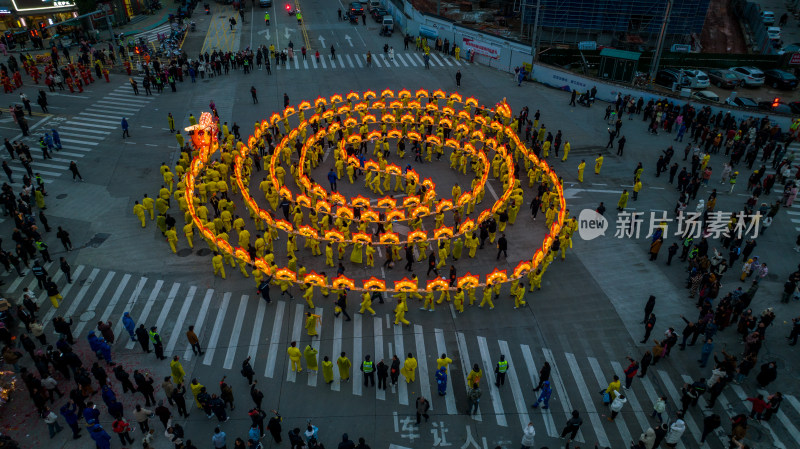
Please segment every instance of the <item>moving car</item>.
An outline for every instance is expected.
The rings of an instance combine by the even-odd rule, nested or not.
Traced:
[[[774,24],[775,22],[775,17],[774,12],[770,11],[762,11],[761,14],[761,18],[764,25],[770,26]]]
[[[771,41],[772,40],[780,40],[781,36],[781,28],[772,26],[771,27],[767,27],[767,33]]]
[[[775,107],[772,101],[763,101],[758,103],[758,109],[768,111],[775,113],[788,115],[792,115],[793,111],[790,105],[783,103],[778,103]]]
[[[270,7],[272,6],[272,0],[259,0],[259,6],[263,8]]]
[[[359,2],[353,2],[349,3],[348,11],[350,15],[364,15],[365,13],[363,4]]]
[[[370,13],[375,22],[381,22],[383,17],[383,16],[388,15],[388,13],[385,9],[381,8],[374,8],[372,9],[371,9]]]
[[[733,99],[734,100],[728,99],[724,100],[726,104],[746,109],[755,109],[758,107],[758,103],[752,99],[747,97],[738,97],[738,96]]]
[[[368,8],[371,10],[381,8],[381,2],[378,0],[369,0],[368,4]]]
[[[691,88],[704,88],[710,86],[710,81],[708,76],[703,72],[699,70],[691,69],[693,70],[683,70],[683,84]]]
[[[740,75],[744,83],[744,85],[753,87],[758,86],[762,86],[764,83],[764,73],[756,67],[746,66],[748,67],[734,67],[730,69],[732,71]]]
[[[789,90],[796,88],[798,85],[798,79],[793,74],[783,70],[775,69],[771,69],[764,72],[765,83],[774,88]]]
[[[729,70],[719,69],[709,70],[708,75],[711,83],[720,88],[728,88],[732,89],[742,84],[742,78],[736,73]]]
[[[707,90],[697,91],[692,93],[691,98],[698,100],[718,103],[720,100],[719,96],[715,92]]]

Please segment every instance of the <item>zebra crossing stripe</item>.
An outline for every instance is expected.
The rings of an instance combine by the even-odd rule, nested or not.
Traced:
[[[417,67],[417,65],[412,56],[413,55],[406,55],[409,61],[408,61],[413,67]]]
[[[210,366],[214,356],[226,313],[229,307],[230,299],[232,295],[230,292],[225,292],[221,303],[218,308],[218,312],[207,347],[203,361],[204,365]]]
[[[127,302],[123,312],[130,312],[130,310],[133,306],[141,293],[148,279],[145,277],[141,277],[138,282]],[[114,328],[114,334],[117,338],[117,339],[121,338],[122,334],[123,325],[122,320],[122,314],[120,314],[117,320],[117,323]],[[113,313],[113,309],[104,316],[108,317]]]
[[[376,364],[384,359],[383,332],[382,321],[379,317],[373,317],[374,337],[374,341],[375,355],[374,360]],[[380,388],[376,388],[376,398],[380,400],[386,400],[386,391]]]
[[[247,354],[251,359],[251,365],[253,365],[256,359],[261,330],[262,330],[267,305],[266,301],[258,299],[258,304],[256,314],[255,321],[252,327],[253,331],[251,335],[248,352]]]
[[[447,412],[450,415],[458,414],[455,402],[453,383],[454,378],[451,367],[448,367],[449,387],[450,391],[445,396],[445,400]],[[443,331],[440,329],[435,329],[435,338],[437,346],[437,352],[436,356],[438,357],[442,354],[446,354],[447,352]]]
[[[318,371],[309,369],[308,376],[308,380],[307,384],[312,387],[316,387],[318,379]],[[311,345],[318,353],[320,349],[321,339],[318,335],[316,338],[312,338]],[[314,313],[319,316],[319,322],[321,326],[323,316],[323,308],[316,307]],[[321,360],[317,354],[317,363],[318,369],[321,364]]]
[[[243,295],[240,299],[239,306],[235,320],[235,323],[240,325],[235,326],[231,333],[226,354],[223,365],[223,369],[231,369],[235,358],[238,342],[242,327],[241,324],[244,321],[247,310],[248,295]]]
[[[351,68],[355,66],[354,65],[351,58],[349,54],[345,56],[347,57],[346,58],[348,62],[348,63]]]
[[[398,60],[402,63],[404,67],[408,67],[408,65],[405,61],[401,56],[402,55],[396,54],[395,57]]]
[[[591,401],[592,396],[587,387],[575,356],[571,353],[564,353],[572,374],[574,378],[582,399],[584,403],[584,407],[589,418],[596,433],[598,445],[602,447],[609,446],[610,444],[602,424],[599,418],[599,414],[592,399]],[[552,367],[554,363],[550,362]]]
[[[477,338],[482,361],[484,366],[484,375],[487,382],[492,404],[496,419],[498,425],[504,427],[508,426],[498,388],[493,386],[488,373],[493,373],[493,363],[488,348],[486,338],[482,336],[478,336]]]
[[[457,345],[462,365],[462,369],[466,380],[466,376],[472,369],[472,365],[470,362],[469,354],[467,350],[466,341],[462,332],[456,333],[457,341]],[[479,406],[476,413],[472,415],[473,419],[477,421],[482,421],[482,416],[481,411]],[[471,388],[471,386],[467,384],[467,388]]]
[[[353,324],[353,351],[352,355],[353,367],[353,377],[355,377],[355,373],[360,372],[360,368],[363,360],[362,335],[362,315],[357,313],[352,316]],[[362,396],[362,384],[361,379],[352,379],[352,390],[354,396]]]
[[[316,58],[314,58],[310,61],[312,61],[313,68],[316,69],[318,68],[316,60]]]
[[[334,331],[332,355],[332,362],[334,365],[334,372],[338,374],[337,364],[337,360],[342,350],[342,320],[334,318]],[[341,383],[341,376],[336,374],[330,388],[334,391],[340,391]]]
[[[428,371],[427,357],[426,353],[423,330],[422,326],[415,324],[414,327],[414,333],[416,348],[416,358],[421,361],[418,368],[419,372],[418,380],[420,383],[420,391],[423,397],[432,399],[431,392],[430,378]],[[434,404],[431,400],[430,410],[434,410]]]
[[[436,53],[429,53],[429,57],[439,65],[441,66],[445,66],[442,63],[435,54]]]
[[[339,61],[340,67],[340,68],[344,68],[345,64],[341,54],[340,54],[338,55],[337,56],[337,60]]]
[[[299,342],[301,335],[303,312],[303,304],[296,304],[295,308],[295,312],[293,321],[291,339],[290,341]],[[292,382],[296,382],[296,376],[297,372],[293,370],[292,364],[288,362],[287,371],[287,381]],[[301,352],[304,350],[298,348]]]
[[[155,285],[149,297],[145,304],[145,306],[138,318],[135,322],[140,323],[146,322],[150,312],[161,289],[164,283],[164,280],[157,280]],[[126,345],[126,349],[130,350],[134,348],[135,342],[131,340]]]
[[[517,374],[516,366],[513,361],[507,341],[499,340],[498,344],[500,348],[500,352],[504,354],[509,367],[507,373],[508,382],[511,388],[512,393],[517,411],[517,415],[520,421],[521,428],[524,428],[532,420],[529,415],[528,408],[525,401]],[[548,409],[545,416],[545,425],[548,435],[552,437],[556,437],[555,425],[552,420],[552,417]]]
[[[403,366],[406,359],[406,352],[404,351],[403,332],[403,325],[394,325],[395,347],[395,351],[400,359],[400,365]],[[398,380],[398,397],[400,405],[408,405],[408,386],[404,376],[400,376]]]
[[[658,375],[674,404],[680,404],[681,395],[665,371],[658,370]],[[694,421],[694,419],[684,419],[689,430],[695,440],[700,441],[701,433]],[[687,411],[686,415],[690,414]]]
[[[177,343],[177,339],[180,334],[180,329],[183,329],[183,324],[189,311],[190,310],[197,290],[197,286],[191,286],[184,301],[177,318],[169,339],[165,348],[165,353],[170,354],[172,353]]]
[[[195,329],[202,330],[206,315],[209,309],[212,297],[213,297],[214,291],[213,289],[208,289],[205,296],[198,315],[194,322]],[[187,344],[186,348],[184,352],[184,360],[191,360],[193,353],[191,348],[191,344]]]
[[[379,61],[379,58],[374,55],[372,55],[372,61],[376,66],[376,67],[380,68],[382,67]]]
[[[279,341],[285,310],[285,303],[282,301],[277,301],[273,326],[271,335],[267,360],[265,370],[265,377],[269,378],[273,378],[274,376],[277,354],[279,347]]]
[[[359,55],[353,55],[354,60],[355,58],[356,64],[357,64],[359,68],[363,68],[363,65],[359,57]]]
[[[599,364],[595,358],[589,356],[588,361],[596,380],[597,385],[604,385],[607,378]],[[619,420],[615,420],[614,423],[618,429],[624,441],[631,441],[631,436],[622,419]],[[624,391],[619,391],[620,396],[627,393]],[[619,390],[622,390],[621,386]],[[609,411],[609,417],[610,415],[610,409]]]
[[[647,429],[650,425],[650,424],[644,414],[637,411],[644,410],[641,406],[632,389],[629,389],[624,392],[630,406],[633,411],[639,425],[643,429]],[[624,374],[624,370],[620,363],[616,361],[612,361],[611,364],[614,372]]]
[[[162,329],[166,321],[168,315],[176,297],[181,284],[179,283],[174,283],[173,286],[168,295],[164,305],[158,318],[155,325],[158,330]]]

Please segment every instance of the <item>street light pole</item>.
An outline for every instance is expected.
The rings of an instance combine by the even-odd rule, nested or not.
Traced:
[[[532,33],[532,42],[531,46],[532,60],[531,66],[535,63],[537,56],[537,41],[539,29],[539,17],[541,6],[541,0],[537,0],[535,15]]]
[[[670,18],[672,6],[672,0],[667,0],[666,8],[663,23],[659,34],[655,53],[651,62],[650,72],[649,75],[650,79],[654,79],[659,67],[664,42]]]

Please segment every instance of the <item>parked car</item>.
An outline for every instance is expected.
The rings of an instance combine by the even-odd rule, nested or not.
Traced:
[[[798,79],[793,74],[783,70],[775,69],[771,69],[764,72],[765,83],[774,88],[789,90],[796,88],[798,85]]]
[[[718,103],[720,100],[719,96],[715,92],[708,90],[701,90],[692,93],[691,98],[698,100]]]
[[[733,99],[734,100],[728,99],[724,100],[726,104],[746,109],[758,109],[758,103],[754,100],[750,98],[746,97],[740,97],[738,96]]]
[[[710,86],[710,81],[708,76],[703,71],[697,70],[691,69],[693,70],[683,70],[683,84],[691,88],[704,88]]]
[[[764,25],[770,26],[774,24],[775,22],[775,17],[774,12],[770,11],[762,11],[761,14],[761,18]]]
[[[259,0],[259,6],[263,8],[271,7],[272,5],[272,0]]]
[[[378,22],[382,21],[383,16],[388,15],[388,13],[385,9],[381,8],[373,8],[370,12],[371,15],[375,22]]]
[[[348,10],[350,15],[364,15],[365,13],[363,4],[359,2],[350,2],[349,5]]]
[[[381,2],[378,0],[369,0],[368,3],[368,8],[371,10],[381,8]]]
[[[753,67],[734,67],[730,69],[730,70],[740,75],[744,83],[744,85],[753,87],[758,86],[762,86],[764,83],[764,73],[757,68]]]
[[[758,103],[758,107],[760,110],[769,111],[775,113],[787,115],[792,115],[793,111],[790,105],[783,103],[779,103],[774,106],[772,101],[763,101]]]
[[[670,88],[672,88],[673,84],[681,82],[681,76],[680,72],[675,70],[669,69],[665,69],[657,72],[654,83]]]
[[[709,71],[708,76],[711,83],[720,88],[729,88],[731,89],[743,83],[741,77],[735,72],[729,70],[719,69],[714,69]]]
[[[772,27],[767,27],[767,33],[769,37],[770,40],[780,40],[781,36],[781,29],[780,27],[770,26]]]

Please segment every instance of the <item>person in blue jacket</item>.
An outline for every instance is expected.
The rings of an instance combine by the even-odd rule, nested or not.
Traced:
[[[129,334],[132,341],[138,341],[135,334],[135,330],[136,326],[134,321],[128,312],[124,312],[122,320],[124,326],[126,330]]]
[[[545,381],[542,386],[542,390],[535,404],[532,405],[533,408],[538,408],[540,402],[544,402],[543,409],[549,409],[549,402],[552,392],[549,381]]]
[[[96,422],[95,422],[87,426],[90,436],[95,442],[98,449],[110,449],[111,445],[110,444],[111,436]]]
[[[78,424],[77,406],[71,399],[69,402],[63,405],[60,409],[60,414],[64,417],[65,421],[71,429],[73,433],[73,439],[77,439],[81,437],[80,432],[81,430]]]
[[[446,366],[442,366],[436,373],[435,377],[437,382],[438,394],[442,396],[446,395],[447,383],[447,375]]]

